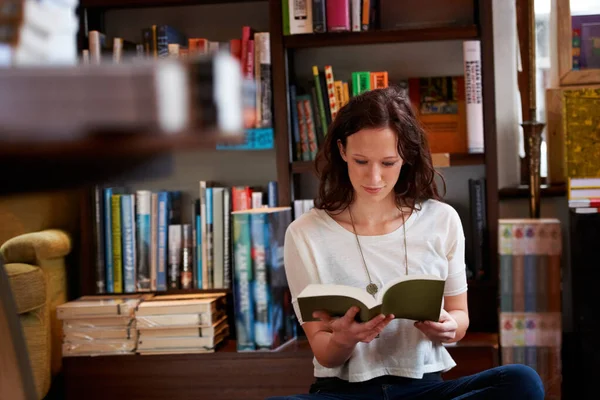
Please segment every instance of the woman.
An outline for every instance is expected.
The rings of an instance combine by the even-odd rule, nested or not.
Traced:
[[[464,235],[459,217],[453,208],[440,200],[427,139],[406,98],[395,87],[366,92],[354,98],[340,110],[318,155],[317,165],[321,165],[319,190],[314,209],[294,221],[287,230],[284,253],[286,272],[295,310],[314,354],[314,371],[316,379],[308,394],[288,397],[283,399],[544,399],[544,388],[535,370],[523,365],[507,365],[451,381],[443,381],[440,374],[457,365],[443,345],[461,340],[469,325],[464,254]],[[401,274],[433,274],[445,279],[443,308],[438,322],[418,322],[382,315],[365,323],[355,322],[356,309],[350,309],[342,318],[330,318],[326,313],[316,313],[317,321],[303,322],[295,298],[309,283],[331,283],[354,286],[372,293]]]

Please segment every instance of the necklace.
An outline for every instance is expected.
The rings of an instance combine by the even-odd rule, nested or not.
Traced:
[[[369,283],[366,287],[366,291],[370,294],[374,296],[378,292],[378,288],[376,284],[372,281],[362,250],[355,226],[351,210],[348,208],[353,230],[357,243],[358,247],[369,282]],[[408,263],[407,254],[406,235],[405,220],[404,213],[402,213],[403,224],[402,224],[404,236],[405,264],[405,272],[408,276]]]

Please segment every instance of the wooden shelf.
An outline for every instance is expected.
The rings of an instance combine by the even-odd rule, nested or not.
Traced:
[[[425,28],[415,29],[375,31],[353,32],[333,32],[318,34],[312,34],[290,35],[284,37],[283,43],[285,48],[310,48],[317,47],[358,45],[388,43],[433,41],[450,40],[469,40],[478,38],[478,31],[476,25],[470,25],[466,26]]]
[[[161,6],[166,7],[190,5],[224,4],[231,3],[254,2],[265,1],[263,0],[81,0],[81,6],[85,8],[130,8],[153,7],[159,7]]]
[[[209,149],[214,150],[218,143],[240,144],[244,142],[243,135],[228,136],[214,131],[172,134],[160,133],[110,133],[94,134],[78,138],[52,139],[42,135],[28,139],[21,139],[16,136],[3,135],[0,131],[0,159],[9,158],[54,158],[58,161],[65,158],[82,158],[95,157],[99,158],[132,157],[162,153],[178,150],[190,150]]]
[[[524,185],[518,185],[520,186],[500,188],[499,193],[499,199],[506,199],[529,198],[529,190],[528,186]],[[554,185],[541,185],[541,197],[557,197],[566,196],[567,189],[565,184],[556,184]]]
[[[432,155],[434,167],[439,168],[470,165],[483,165],[485,162],[485,155],[482,153],[466,153],[462,154],[446,153],[437,153]],[[291,163],[291,170],[293,174],[303,174],[316,173],[314,161],[295,161]]]
[[[313,354],[307,341],[301,338],[276,351],[236,352],[235,341],[229,339],[221,349],[214,353],[200,354],[140,355],[77,357],[63,357],[66,399],[85,398],[89,400],[110,398],[155,399],[169,398],[173,400],[195,398],[201,393],[203,398],[214,400],[235,399],[258,400],[273,396],[282,396],[306,392],[313,381]],[[444,375],[445,380],[472,374],[498,365],[498,334],[469,332],[461,342],[447,347],[457,366]]]
[[[26,140],[14,137],[9,141],[9,135],[0,133],[0,169],[11,172],[0,175],[0,195],[9,193],[74,188],[95,182],[101,182],[125,171],[143,164],[153,157],[165,155],[175,151],[214,150],[218,143],[240,144],[244,142],[243,135],[232,137],[214,131],[182,133],[174,135],[131,133],[105,133],[73,139],[49,140],[42,137]]]

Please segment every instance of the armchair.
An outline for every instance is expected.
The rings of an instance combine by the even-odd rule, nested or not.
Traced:
[[[62,325],[56,317],[56,306],[67,302],[67,291],[65,257],[71,250],[71,240],[66,232],[53,229],[19,235],[10,239],[0,246],[0,255],[3,259],[24,334],[38,397],[42,399],[49,391],[52,379],[61,369],[62,357]]]

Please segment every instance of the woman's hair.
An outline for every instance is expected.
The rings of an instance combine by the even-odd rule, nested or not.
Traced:
[[[349,177],[347,164],[341,156],[338,146],[338,140],[346,147],[348,137],[363,129],[391,128],[397,136],[398,152],[404,161],[398,180],[394,188],[398,207],[409,207],[414,211],[422,201],[429,199],[441,200],[434,177],[438,173],[445,188],[443,177],[434,169],[426,133],[417,119],[409,101],[399,88],[389,87],[387,88],[370,90],[352,98],[339,112],[329,128],[324,142],[320,148],[316,160],[316,166],[320,179],[319,190],[314,207],[331,212],[341,211],[350,205],[353,200],[354,190]]]

